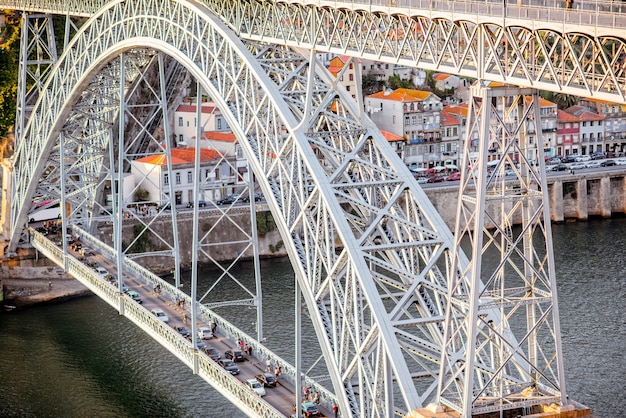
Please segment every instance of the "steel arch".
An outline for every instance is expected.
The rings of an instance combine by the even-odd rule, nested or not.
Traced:
[[[311,62],[285,48],[251,44],[246,47],[201,6],[191,2],[145,1],[130,2],[114,1],[90,19],[61,58],[41,96],[16,155],[12,235],[14,243],[31,198],[46,167],[46,162],[78,111],[74,106],[97,74],[115,74],[117,70],[106,66],[113,56],[147,43],[181,61],[214,97],[227,117],[258,176],[287,247],[327,363],[331,379],[344,413],[362,417],[382,417],[421,406],[435,397],[446,295],[446,276],[451,268],[452,235],[403,164],[372,123],[368,121],[350,98],[313,58]],[[117,114],[110,98],[120,87],[119,83],[102,83],[94,108],[108,110],[99,114],[103,125],[96,129],[101,140]]]

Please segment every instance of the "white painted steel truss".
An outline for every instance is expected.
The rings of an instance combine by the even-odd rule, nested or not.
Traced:
[[[458,383],[459,365],[448,360],[455,355],[462,334],[477,328],[476,317],[447,308],[449,289],[482,289],[476,276],[461,274],[450,288],[455,271],[465,272],[476,266],[464,259],[459,247],[424,194],[376,128],[315,58],[308,61],[301,55],[279,46],[249,43],[245,47],[204,8],[186,2],[161,2],[161,1],[113,2],[93,17],[68,47],[42,93],[16,153],[13,203],[12,243],[16,242],[33,196],[39,195],[61,200],[69,209],[63,213],[66,226],[86,217],[92,226],[98,210],[98,196],[109,181],[121,173],[112,161],[129,160],[151,148],[143,145],[130,153],[130,144],[139,141],[139,135],[129,135],[124,144],[115,146],[121,103],[130,104],[122,97],[138,85],[155,57],[163,57],[143,48],[146,44],[172,57],[186,68],[223,110],[257,177],[284,238],[343,413],[359,417],[390,417],[394,412],[404,412],[436,400],[459,408],[459,395],[453,389]],[[492,390],[496,380],[467,379],[474,388],[463,393],[489,394],[479,408],[503,410],[502,397],[508,395],[514,381],[517,389],[526,384],[528,376],[538,377],[532,370],[526,374],[497,365],[490,353],[505,353],[503,345],[518,347],[497,309],[506,305],[480,306],[495,321],[498,338],[485,338],[476,351],[467,351],[484,361],[471,369],[482,376],[497,376],[497,381],[507,383],[509,392]],[[542,389],[552,384],[553,397],[564,387],[553,383],[563,378],[542,375],[534,381]],[[529,332],[532,336],[557,305],[537,306],[541,313]],[[169,153],[149,131],[147,140],[157,152]],[[445,362],[440,366],[441,347],[446,347]],[[161,92],[153,96],[163,102],[169,95]],[[448,323],[452,333],[444,338],[444,324]],[[141,131],[150,126],[150,120],[140,121]],[[521,347],[510,360],[520,362]],[[532,362],[538,357],[536,347],[532,347]],[[179,239],[174,228],[173,244]],[[552,402],[547,395],[540,402]],[[544,290],[545,299],[553,296]]]
[[[552,403],[560,405],[565,392],[549,211],[547,186],[544,171],[539,98],[536,90],[526,89],[472,87],[468,117],[468,127],[462,160],[468,162],[469,170],[462,171],[455,231],[455,250],[471,245],[470,263],[460,251],[457,274],[450,277],[444,355],[439,392],[439,402],[458,411],[465,416]],[[489,149],[499,157],[496,165],[488,164]],[[470,140],[475,132],[480,133],[478,147]],[[498,313],[499,321],[493,317],[494,309]]]

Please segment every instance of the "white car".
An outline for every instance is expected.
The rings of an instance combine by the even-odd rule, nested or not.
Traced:
[[[616,165],[626,165],[626,158],[619,158],[615,160]]]
[[[423,184],[428,183],[428,178],[426,177],[418,177],[417,179],[417,183],[419,184]]]
[[[250,379],[246,381],[246,385],[254,391],[259,395],[261,396],[265,396],[266,394],[265,388],[264,388],[262,384],[255,379]]]
[[[109,276],[109,271],[104,268],[100,266],[99,266],[94,269],[99,276],[103,278]]]
[[[587,155],[584,155],[576,157],[576,162],[586,162],[591,160],[592,159],[591,156]]]
[[[578,170],[586,168],[586,164],[582,162],[578,162],[570,165],[570,169],[574,170]]]
[[[169,319],[165,312],[160,309],[154,309],[150,312],[154,315],[161,321],[166,323],[169,322]]]
[[[198,334],[199,338],[204,340],[213,338],[213,336],[212,332],[210,328],[201,328],[198,330]]]
[[[597,168],[601,166],[601,163],[598,161],[591,161],[587,163],[586,162],[586,167],[589,168]]]

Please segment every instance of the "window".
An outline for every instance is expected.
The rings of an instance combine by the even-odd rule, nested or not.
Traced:
[[[179,142],[183,142],[184,140],[183,136],[181,133],[179,136]]]
[[[392,124],[394,124],[395,126],[396,121],[396,117],[397,116],[393,115],[392,120]]]
[[[350,87],[352,86],[346,86],[346,91],[350,91]]]
[[[163,181],[164,185],[169,185],[169,177],[168,173],[164,173],[164,176]]]
[[[217,118],[216,121],[218,131],[219,130],[223,129],[222,128],[222,120],[221,118]]]
[[[178,126],[181,127],[183,126],[183,119],[182,117],[178,117]]]
[[[176,172],[175,177],[176,184],[181,184],[181,177],[180,172]]]
[[[354,81],[354,74],[349,74],[349,81]]]
[[[193,126],[196,127],[197,125],[197,118],[194,117],[194,122]]]
[[[193,183],[193,176],[192,171],[188,171],[187,174],[187,182],[189,183]]]

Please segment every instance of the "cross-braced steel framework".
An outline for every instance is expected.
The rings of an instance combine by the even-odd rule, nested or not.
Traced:
[[[103,190],[121,185],[125,168],[135,156],[155,153],[170,157],[168,146],[155,134],[152,116],[167,121],[167,76],[162,63],[164,53],[185,68],[224,112],[258,180],[284,239],[327,364],[332,384],[344,414],[363,417],[387,416],[408,411],[434,401],[471,413],[562,400],[565,396],[558,345],[558,319],[550,266],[549,230],[525,202],[524,255],[525,286],[506,288],[508,271],[501,267],[489,278],[476,274],[480,269],[480,246],[468,262],[457,243],[409,172],[370,121],[310,53],[308,59],[284,47],[253,43],[244,45],[201,5],[185,2],[144,1],[111,3],[94,15],[69,46],[49,78],[17,149],[13,204],[12,243],[17,242],[32,196],[51,197],[62,201],[64,225],[82,222],[94,226],[101,211],[121,225],[125,201],[114,202],[110,212],[101,200]],[[134,132],[124,121],[138,114],[130,111],[132,92],[146,79],[150,66],[158,66],[161,90],[152,92],[160,111],[145,111]],[[491,235],[503,240],[502,264],[517,262],[516,239],[510,224],[514,216],[503,209],[501,231]],[[510,318],[526,308],[525,331],[519,341],[514,338]],[[512,303],[509,292],[517,292],[519,287],[541,295]],[[546,244],[534,255],[531,236],[543,228]],[[483,226],[484,213],[470,210],[459,218]],[[537,335],[548,329],[555,348],[539,346]],[[174,221],[167,252],[174,256],[179,238]],[[210,244],[194,230],[195,254]],[[125,256],[119,228],[114,239],[121,264]],[[528,174],[542,175],[521,163],[520,182]],[[458,357],[465,354],[473,366],[459,364]],[[525,398],[513,400],[515,389]],[[202,186],[196,173],[195,190]],[[530,189],[541,183],[526,181]],[[464,229],[456,237],[473,234]],[[539,365],[543,357],[549,371]],[[143,219],[147,230],[153,221]],[[502,141],[503,150],[513,143]],[[475,340],[479,346],[467,351]],[[176,219],[162,211],[158,215]]]
[[[546,180],[544,174],[542,140],[530,140],[541,132],[539,99],[536,90],[474,86],[472,92],[468,118],[468,134],[463,151],[463,161],[467,161],[469,169],[462,172],[455,231],[455,251],[458,261],[456,275],[449,276],[449,292],[439,396],[439,402],[460,412],[465,416],[550,403],[560,404],[564,382],[554,268],[552,254]],[[494,150],[503,157],[488,167],[489,150]],[[471,245],[470,263],[460,251],[465,243]],[[470,140],[475,132],[480,132],[478,147]]]

